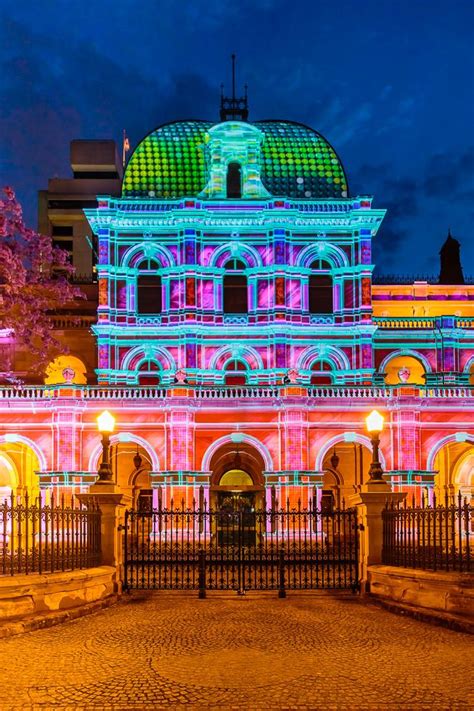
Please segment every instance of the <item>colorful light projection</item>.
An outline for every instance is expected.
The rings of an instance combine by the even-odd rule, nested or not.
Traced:
[[[287,121],[259,121],[252,124],[263,132],[264,140],[261,149],[261,176],[263,184],[272,195],[298,199],[346,198],[348,194],[348,186],[343,166],[334,150],[323,136],[307,126]],[[214,124],[204,121],[177,121],[160,127],[153,131],[141,142],[132,155],[125,173],[122,193],[124,197],[152,197],[168,199],[196,196],[204,189],[207,181],[205,154],[206,135]]]

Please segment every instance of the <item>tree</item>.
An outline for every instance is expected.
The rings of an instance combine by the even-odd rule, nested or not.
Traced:
[[[12,189],[5,187],[0,202],[0,342],[14,341],[15,347],[28,349],[37,370],[51,360],[60,350],[64,353],[64,347],[55,336],[53,317],[59,310],[71,305],[72,301],[83,296],[80,290],[71,284],[69,279],[74,270],[68,259],[68,253],[64,250],[54,247],[51,238],[26,227],[23,220],[22,209]],[[9,348],[3,348],[0,370],[5,378],[11,368],[11,353]]]

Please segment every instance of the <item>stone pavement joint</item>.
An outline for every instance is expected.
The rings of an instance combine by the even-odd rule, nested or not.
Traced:
[[[204,601],[191,596],[157,593],[127,596],[115,606],[62,625],[0,640],[0,661],[2,672],[0,707],[3,711],[15,708],[87,708],[91,709],[186,708],[285,709],[289,708],[366,709],[404,708],[472,708],[474,701],[472,685],[473,637],[394,614],[349,595],[289,596],[286,600],[261,596],[210,596]]]

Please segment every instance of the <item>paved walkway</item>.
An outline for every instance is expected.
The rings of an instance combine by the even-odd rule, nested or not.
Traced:
[[[275,597],[211,597],[203,601],[189,596],[157,594],[147,597],[136,595],[105,611],[51,628],[0,641],[0,708],[103,708],[112,709],[159,708],[172,706],[258,709],[305,708],[415,709],[462,708],[474,707],[473,678],[474,639],[467,635],[395,615],[352,597],[294,595],[283,601]]]

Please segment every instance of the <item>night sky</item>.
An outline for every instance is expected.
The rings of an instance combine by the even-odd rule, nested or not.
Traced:
[[[36,191],[47,186],[48,177],[71,175],[68,162],[69,141],[74,138],[119,138],[126,127],[133,148],[147,132],[166,121],[190,118],[218,120],[220,81],[230,84],[230,52],[238,54],[237,80],[249,84],[250,120],[281,118],[304,122],[321,132],[336,149],[347,171],[351,194],[374,194],[375,206],[387,208],[389,212],[375,242],[375,257],[380,273],[437,274],[438,252],[449,227],[461,243],[464,274],[474,274],[474,0],[340,0],[336,2],[316,0],[93,0],[23,0],[16,4],[4,2],[0,36],[0,183],[12,185],[23,203],[29,223],[36,224]]]

